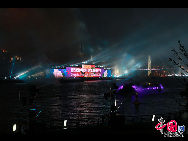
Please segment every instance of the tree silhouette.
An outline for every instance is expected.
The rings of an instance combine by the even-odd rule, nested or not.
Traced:
[[[184,47],[180,42],[180,39],[179,41],[178,39],[179,49],[177,52],[174,48],[171,50],[176,58],[176,60],[171,58],[169,58],[169,61],[173,62],[174,64],[175,65],[179,67],[182,71],[184,73],[180,73],[183,75],[188,74],[188,63],[187,65],[188,59],[188,55]]]
[[[174,48],[171,50],[173,53],[175,57],[175,59],[169,58],[169,61],[173,62],[175,66],[179,67],[182,71],[181,74],[182,75],[187,75],[188,73],[188,63],[187,65],[188,59],[188,55],[186,50],[182,44],[181,45],[180,40],[178,40],[179,48],[179,50],[174,49]],[[185,93],[183,92],[187,97],[188,89],[188,82],[186,82],[185,76],[183,80],[184,82],[183,84],[180,79],[176,76],[175,76],[178,81],[184,85],[185,85]]]

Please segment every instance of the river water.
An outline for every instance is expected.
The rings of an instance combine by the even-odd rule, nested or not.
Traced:
[[[68,127],[87,126],[94,126],[100,123],[102,119],[100,118],[104,115],[110,113],[110,106],[114,104],[115,100],[108,98],[106,101],[104,98],[104,93],[110,92],[111,84],[115,83],[119,85],[130,82],[139,81],[141,82],[150,80],[144,79],[138,79],[137,81],[135,77],[134,81],[130,80],[124,80],[120,79],[114,80],[100,80],[90,81],[71,83],[61,83],[57,80],[53,80],[49,79],[33,81],[27,81],[26,83],[4,84],[0,84],[0,106],[1,104],[0,113],[0,134],[8,134],[13,132],[13,124],[18,123],[28,123],[29,117],[29,111],[34,109],[37,122],[38,121],[45,122],[45,126],[50,129],[54,130],[58,130],[63,128],[65,119]],[[139,107],[135,107],[134,103],[135,99],[135,95],[130,95],[125,97],[119,96],[116,97],[116,104],[118,114],[124,114],[126,122],[132,122],[129,117],[137,117],[137,120],[134,120],[134,122],[140,121],[141,117],[145,115],[156,115],[172,113],[178,112],[186,103],[186,99],[179,94],[180,91],[184,90],[184,85],[175,79],[169,78],[160,78],[156,81],[158,81],[164,86],[164,90],[159,93],[155,91],[144,91],[141,93],[139,93],[138,99],[140,103]],[[32,104],[29,104],[28,94],[29,96],[28,87],[31,85],[36,85],[39,90]],[[24,106],[21,98],[26,97],[26,103]],[[183,82],[182,79],[179,81]],[[150,118],[147,120],[151,120]]]

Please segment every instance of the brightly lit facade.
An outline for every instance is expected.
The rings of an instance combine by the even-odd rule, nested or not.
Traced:
[[[46,72],[46,78],[52,78],[56,77],[54,78],[69,77],[111,77],[111,70],[109,69],[100,68],[96,68],[95,65],[88,65],[82,64],[82,67],[78,67],[74,66],[67,67],[64,69],[47,69]]]
[[[151,59],[149,54],[148,59],[148,76],[152,75],[151,74]]]

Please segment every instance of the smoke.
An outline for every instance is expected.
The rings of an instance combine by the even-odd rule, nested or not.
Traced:
[[[61,64],[66,62],[80,57],[79,53],[80,49],[80,44],[85,40],[86,36],[84,25],[77,17],[75,13],[77,9],[65,8],[4,8],[0,10],[0,38],[1,36],[0,42],[1,48],[8,50],[12,57],[13,55],[21,56],[25,63],[30,64],[46,64],[50,63],[57,64]]]
[[[169,65],[168,57],[170,57],[171,48],[177,45],[177,40],[181,39],[185,42],[187,42],[186,37],[185,37],[188,30],[186,26],[187,24],[186,15],[188,11],[187,9],[173,8],[110,8],[85,8],[81,10],[81,14],[85,24],[87,28],[87,31],[90,35],[90,45],[96,54],[92,55],[98,58],[103,55],[105,59],[108,53],[109,58],[115,57],[116,58],[123,58],[123,53],[127,53],[135,57],[136,60],[141,61],[147,63],[147,59],[148,55],[151,55],[152,61],[152,65]]]
[[[87,58],[91,55],[96,59],[101,60],[106,60],[110,59],[117,60],[123,58],[123,54],[126,53],[134,57],[136,62],[137,60],[147,62],[147,56],[151,55],[153,65],[155,60],[168,63],[169,53],[172,47],[176,46],[177,40],[185,41],[186,46],[187,24],[186,18],[188,9],[175,9],[129,8],[79,8],[81,9],[73,8],[0,8],[0,47],[8,50],[11,55],[21,56],[24,61],[29,64],[49,64],[60,65],[69,62],[74,62]],[[81,48],[82,43],[82,55],[80,54]]]

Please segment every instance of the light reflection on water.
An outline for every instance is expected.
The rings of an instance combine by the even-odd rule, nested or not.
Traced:
[[[104,81],[94,81],[74,83],[52,83],[39,87],[39,91],[38,96],[35,100],[37,110],[37,114],[40,110],[41,112],[37,118],[37,120],[46,122],[46,127],[59,127],[62,129],[64,120],[67,120],[67,126],[75,126],[92,125],[96,125],[104,114],[109,114],[111,105],[114,101],[104,99],[104,93],[110,92],[110,85],[115,82],[110,80],[106,80]],[[140,93],[138,99],[140,102],[139,108],[135,108],[134,102],[135,98],[135,95],[129,95],[125,97],[119,96],[116,97],[117,103],[117,113],[122,114],[126,116],[133,116],[149,114],[157,114],[172,113],[177,111],[182,103],[182,98],[179,94],[180,91],[183,90],[182,87],[169,87],[165,86],[163,93],[154,93],[151,91]],[[20,88],[27,89],[22,86],[17,87],[13,88],[12,84],[10,89],[8,85],[7,86],[8,93],[0,95],[1,97],[0,101],[3,108],[0,109],[0,124],[2,127],[0,130],[11,132],[12,125],[17,122],[19,118],[26,119],[29,119],[24,115],[28,115],[28,111],[26,110],[26,114],[19,115],[19,106],[18,92]],[[4,85],[0,85],[4,88]],[[8,126],[5,124],[9,124]]]
[[[50,121],[52,126],[61,126],[63,120],[68,120],[67,125],[70,126],[95,125],[98,121],[104,114],[108,114],[110,109],[111,101],[108,101],[104,99],[104,93],[109,92],[110,86],[110,81],[103,82],[101,81],[94,81],[92,82],[68,83],[60,84],[58,87],[57,85],[52,89],[53,93],[45,95],[45,93],[49,92],[51,90],[45,89],[42,93],[43,96],[44,94],[45,104],[45,113],[48,117],[48,124]],[[56,121],[59,120],[59,122],[53,122]]]
[[[48,115],[48,122],[52,122],[52,125],[55,126],[62,125],[62,120],[68,120],[67,125],[72,126],[92,125],[97,124],[98,120],[105,114],[109,114],[111,104],[115,101],[109,100],[104,100],[104,93],[109,92],[112,81],[94,81],[92,82],[68,83],[57,85],[52,89],[53,93],[45,95],[46,113],[45,115]],[[178,91],[172,91],[168,90],[168,91],[165,90],[160,93],[154,90],[149,91],[144,91],[140,93],[138,99],[140,102],[139,108],[136,108],[134,104],[135,99],[135,95],[129,95],[125,97],[119,96],[116,97],[117,103],[117,113],[122,114],[126,116],[134,116],[150,114],[150,115],[157,114],[162,114],[175,112],[179,110],[180,101],[182,100],[181,96],[178,93]],[[46,91],[50,92],[47,88],[43,93],[43,95]]]

